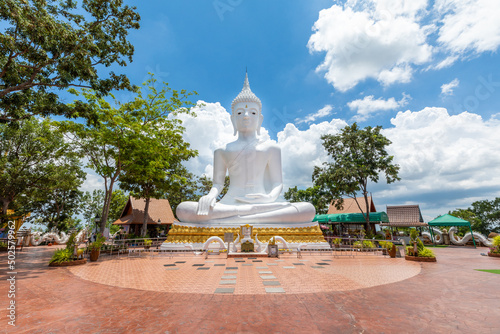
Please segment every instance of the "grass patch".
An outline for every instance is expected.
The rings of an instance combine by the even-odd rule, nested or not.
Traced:
[[[435,245],[429,244],[431,245],[425,245],[425,247],[434,248],[445,248],[449,246],[450,245]]]
[[[500,269],[485,270],[475,269],[475,270],[479,271],[492,273],[495,274],[500,274]]]

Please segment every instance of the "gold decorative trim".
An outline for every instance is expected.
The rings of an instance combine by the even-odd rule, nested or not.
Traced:
[[[258,238],[263,242],[269,242],[272,237],[277,236],[283,237],[287,242],[296,243],[311,243],[326,242],[318,225],[313,226],[296,228],[276,228],[268,227],[264,228],[254,227],[252,229],[252,239],[258,234]],[[240,227],[193,227],[178,225],[173,225],[172,229],[169,231],[166,243],[203,243],[213,236],[217,236],[224,239],[224,232],[233,233],[236,239],[238,233],[240,233]]]

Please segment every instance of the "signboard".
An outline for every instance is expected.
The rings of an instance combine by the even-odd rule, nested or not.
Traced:
[[[234,233],[227,232],[225,233],[224,234],[224,242],[229,243],[233,242],[234,240]]]

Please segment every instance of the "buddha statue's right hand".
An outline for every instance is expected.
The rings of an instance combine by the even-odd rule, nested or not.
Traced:
[[[213,196],[209,194],[208,195],[202,196],[198,202],[197,215],[200,215],[204,216],[208,215],[210,208],[215,206],[216,201],[216,197]]]

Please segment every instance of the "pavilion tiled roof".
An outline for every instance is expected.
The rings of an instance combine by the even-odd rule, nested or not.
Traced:
[[[411,227],[420,226],[427,226],[422,217],[419,205],[401,205],[399,206],[387,206],[387,214],[389,218],[389,223],[383,224],[381,225],[388,226]]]
[[[333,200],[330,204],[327,214],[331,214],[352,213],[360,213],[362,212],[356,203],[355,198],[345,198],[344,201],[342,210],[338,210],[335,206]],[[359,204],[364,212],[366,212],[366,205],[364,197],[358,197],[357,199]],[[370,208],[369,212],[376,212],[375,206],[370,195],[368,198],[369,209]]]
[[[161,221],[161,225],[171,224],[177,221],[174,215],[168,200],[166,199],[150,199],[148,211],[148,224],[157,224],[159,218]],[[133,198],[131,195],[119,219],[114,222],[115,225],[143,224],[144,212],[146,201],[142,198]]]

